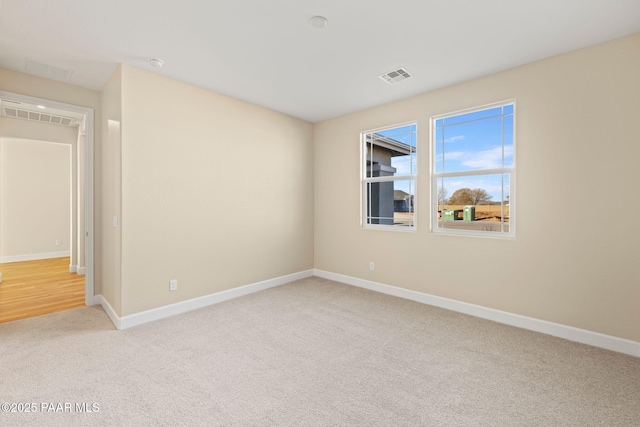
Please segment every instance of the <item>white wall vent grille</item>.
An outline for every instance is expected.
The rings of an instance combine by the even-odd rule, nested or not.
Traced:
[[[399,68],[394,70],[390,71],[379,76],[383,80],[390,84],[394,84],[401,81],[406,80],[412,76],[403,68]]]
[[[2,115],[9,117],[40,122],[74,127],[78,125],[75,119],[70,117],[60,116],[48,113],[42,113],[34,111],[30,111],[7,106],[2,106]]]

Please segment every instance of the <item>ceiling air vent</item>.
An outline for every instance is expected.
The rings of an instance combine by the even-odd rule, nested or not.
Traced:
[[[28,59],[26,61],[25,70],[27,73],[41,77],[52,79],[64,82],[70,81],[73,71],[60,68]]]
[[[390,71],[379,76],[383,80],[390,84],[394,84],[403,80],[410,78],[412,76],[403,68],[400,68]]]

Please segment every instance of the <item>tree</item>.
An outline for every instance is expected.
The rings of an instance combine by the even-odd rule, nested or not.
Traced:
[[[441,187],[438,187],[438,204],[443,206],[443,205],[447,204],[448,198],[447,200],[448,192],[443,186],[439,186]]]
[[[487,193],[486,190],[478,188],[476,189],[462,188],[455,191],[451,197],[448,202],[449,205],[477,205],[489,202],[491,200],[492,196]]]

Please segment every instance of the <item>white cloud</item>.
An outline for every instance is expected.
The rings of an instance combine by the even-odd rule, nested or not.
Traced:
[[[411,161],[412,161],[411,157],[407,155],[408,156],[400,156],[392,158],[392,166],[396,168],[397,170],[395,174],[396,176],[410,174],[411,172]],[[416,166],[415,163],[415,156],[414,159],[414,170]],[[415,169],[414,172],[415,174]]]
[[[447,152],[446,155],[447,161],[458,160],[466,159],[465,158],[469,154],[462,151],[450,151],[452,152]],[[436,155],[435,161],[438,165],[442,163],[443,157],[443,155],[444,154],[440,153]]]
[[[447,160],[457,160],[467,169],[483,169],[498,168],[502,167],[502,147],[497,147],[492,149],[474,152],[463,152],[459,151],[446,153]],[[510,157],[513,155],[513,146],[504,146],[504,157]]]
[[[449,137],[451,138],[446,138],[444,141],[447,143],[459,141],[466,139],[464,135],[456,135],[458,136]]]
[[[502,147],[497,147],[495,148],[474,153],[469,153],[469,155],[460,162],[465,166],[474,169],[485,169],[502,167]]]

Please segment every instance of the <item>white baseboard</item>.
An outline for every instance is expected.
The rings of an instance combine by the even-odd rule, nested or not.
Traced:
[[[320,277],[394,296],[474,316],[521,328],[554,336],[569,340],[626,354],[640,358],[640,342],[633,341],[573,327],[502,311],[410,290],[344,275],[315,269],[314,275]]]
[[[4,263],[17,262],[37,260],[46,259],[66,257],[70,257],[70,251],[62,251],[60,252],[41,253],[35,254],[31,254],[0,257],[0,263]]]
[[[77,265],[69,265],[69,272],[72,273],[76,273],[77,271]]]
[[[86,269],[86,267],[77,267],[76,271],[78,275],[85,275]]]
[[[117,329],[121,329],[120,324],[120,318],[112,307],[107,300],[100,295],[94,295],[93,305],[101,305],[112,322]]]
[[[94,303],[102,305],[105,310],[117,329],[121,330],[201,308],[270,288],[278,286],[297,280],[313,276],[313,269],[291,274],[223,291],[149,310],[121,317],[118,316],[106,300],[100,295],[94,296]]]

